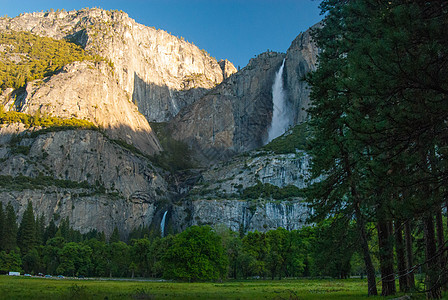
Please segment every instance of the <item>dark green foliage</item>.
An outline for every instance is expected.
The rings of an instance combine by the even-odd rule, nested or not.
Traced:
[[[144,238],[142,239],[136,239],[131,241],[131,255],[133,264],[132,271],[146,278],[149,274],[148,273],[151,269],[151,265],[153,258],[151,254],[151,243],[149,239]]]
[[[249,274],[253,274],[256,276],[265,277],[267,272],[266,264],[269,251],[269,245],[265,233],[256,231],[254,232],[249,232],[242,240],[242,244],[243,250],[246,254],[243,262],[245,266],[244,267]]]
[[[329,275],[335,278],[339,278],[344,279],[349,277],[351,269],[351,260],[354,253],[359,250],[356,228],[349,220],[337,220],[336,218],[332,218],[325,221],[315,228],[312,255],[313,264],[318,267],[313,268],[314,275],[320,276]]]
[[[297,150],[305,150],[307,146],[307,139],[310,134],[307,123],[301,123],[303,124],[296,125],[285,134],[273,140],[262,148],[264,150],[271,151],[276,154],[296,153]]]
[[[88,273],[91,266],[91,262],[90,258],[92,253],[92,249],[88,246],[72,242],[65,244],[60,253],[60,263],[56,271],[60,274],[71,276],[77,276],[81,275],[86,276]]]
[[[4,250],[3,249],[3,242],[4,238],[3,237],[5,233],[5,213],[3,209],[3,204],[4,203],[0,202],[0,251]]]
[[[12,88],[16,89],[22,87],[28,82],[36,79],[40,79],[53,74],[64,66],[74,61],[93,60],[101,60],[100,57],[88,55],[81,47],[63,40],[57,40],[46,37],[42,37],[26,32],[17,32],[12,31],[0,33],[0,42],[6,50],[0,54],[0,89]]]
[[[109,239],[109,242],[110,244],[115,243],[120,241],[120,239],[119,232],[117,227],[115,227]]]
[[[0,271],[5,272],[5,273],[10,271],[21,272],[22,270],[21,266],[22,264],[22,260],[19,252],[14,250],[8,252],[6,251],[1,251],[0,254]]]
[[[14,145],[15,146],[11,147],[11,154],[17,155],[21,154],[24,155],[28,155],[30,151],[30,146]]]
[[[323,179],[314,184],[309,191],[308,198],[314,209],[316,219],[323,219],[329,216],[344,215],[348,218],[355,217],[366,264],[369,268],[369,295],[376,294],[375,273],[371,264],[365,229],[367,222],[377,222],[383,296],[395,294],[394,261],[391,243],[391,225],[394,218],[401,220],[418,220],[424,224],[428,280],[427,286],[429,298],[440,298],[440,288],[436,274],[440,272],[440,268],[433,258],[436,254],[433,214],[440,209],[444,200],[448,175],[447,161],[448,137],[448,125],[446,121],[448,113],[447,81],[448,71],[448,41],[446,37],[448,14],[446,3],[439,1],[323,1],[321,6],[327,14],[323,27],[315,32],[316,41],[321,49],[317,70],[308,77],[311,88],[310,124],[313,135],[310,141],[310,152],[313,158],[313,177]]]
[[[171,137],[171,133],[168,128],[166,123],[151,123],[151,126],[156,134],[158,139],[160,142],[163,150],[160,154],[156,155],[151,159],[160,166],[165,169],[172,172],[180,170],[190,169],[194,167],[191,157],[191,151],[187,144],[176,140]]]
[[[2,249],[8,252],[12,250],[16,249],[17,243],[17,233],[18,229],[17,222],[17,217],[14,209],[11,203],[7,203],[9,204],[6,206],[5,215],[5,224],[3,232],[3,242]]]
[[[62,218],[58,227],[52,219],[44,231],[45,243],[34,241],[34,246],[25,253],[22,246],[22,256],[18,250],[0,251],[0,271],[9,271],[13,268],[34,274],[38,273],[93,276],[134,277],[174,278],[191,281],[204,281],[231,278],[246,278],[254,276],[277,278],[317,275],[322,276],[345,277],[350,269],[350,257],[357,249],[353,233],[353,224],[333,223],[327,222],[311,227],[305,227],[300,230],[288,231],[282,228],[265,232],[250,232],[245,236],[231,231],[224,226],[219,226],[214,230],[208,226],[193,226],[182,233],[161,238],[150,234],[151,238],[132,239],[129,244],[115,240],[118,230],[110,238],[111,243],[106,243],[105,235],[94,230],[83,235],[69,226],[69,218]],[[39,231],[43,218],[41,215],[35,223],[35,232]],[[23,216],[21,224],[21,233],[27,220],[31,218]],[[27,209],[29,215],[32,207],[30,204]],[[422,247],[416,253],[425,252]],[[22,240],[21,245],[26,245]]]
[[[164,277],[191,281],[205,281],[221,279],[225,278],[226,272],[227,261],[221,239],[211,227],[205,226],[201,227],[197,226],[192,226],[176,236],[173,241],[173,245],[168,249],[163,259],[165,268]]]
[[[110,244],[109,248],[110,258],[110,274],[115,277],[124,277],[129,276],[128,269],[130,262],[130,247],[122,241]]]
[[[9,189],[14,190],[22,191],[26,189],[32,189],[41,188],[49,186],[56,186],[62,188],[93,188],[86,182],[76,182],[68,180],[56,179],[54,177],[46,176],[40,176],[33,178],[34,177],[20,176],[14,177],[6,175],[0,175],[0,187]]]
[[[255,199],[262,198],[279,200],[290,199],[296,197],[303,197],[304,193],[297,187],[293,185],[289,185],[282,188],[276,186],[268,183],[262,184],[259,180],[255,186],[249,187],[243,190],[241,194],[244,199]]]
[[[30,250],[34,248],[37,243],[36,236],[36,221],[34,217],[34,213],[33,208],[31,202],[29,202],[22,217],[18,231],[17,240],[18,245],[21,250],[22,254],[27,254]]]

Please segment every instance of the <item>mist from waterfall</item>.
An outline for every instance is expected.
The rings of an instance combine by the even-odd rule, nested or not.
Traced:
[[[269,142],[286,132],[290,124],[290,115],[287,107],[285,93],[283,86],[283,73],[285,62],[285,58],[280,68],[277,72],[275,78],[272,88],[273,108],[273,113],[272,117],[271,124],[268,130],[268,137],[265,144],[269,143]]]
[[[165,211],[165,212],[162,219],[160,226],[161,233],[161,237],[164,237],[165,222],[167,213],[169,211]]]

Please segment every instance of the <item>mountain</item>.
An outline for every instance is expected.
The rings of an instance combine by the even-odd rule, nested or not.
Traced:
[[[187,143],[196,150],[198,160],[207,163],[213,163],[217,160],[263,146],[272,117],[273,108],[272,89],[275,74],[285,59],[285,66],[283,77],[287,94],[287,109],[292,113],[291,120],[293,125],[303,123],[306,119],[306,109],[309,105],[309,91],[303,79],[306,74],[314,69],[316,64],[318,49],[311,39],[310,30],[300,34],[292,43],[286,54],[270,52],[263,53],[252,59],[247,66],[237,73],[233,75],[193,104],[185,108],[171,121],[171,125],[174,137]]]
[[[176,232],[190,225],[223,223],[235,230],[267,230],[281,226],[292,230],[303,225],[307,212],[298,189],[304,185],[308,160],[306,154],[294,148],[287,153],[258,149],[264,145],[273,114],[272,84],[276,73],[285,60],[283,77],[288,106],[294,113],[292,124],[298,124],[307,119],[303,109],[309,101],[306,85],[301,79],[315,65],[317,49],[310,39],[309,31],[302,33],[295,39],[286,53],[265,52],[253,58],[240,72],[227,60],[218,61],[191,43],[160,30],[136,23],[125,12],[96,9],[23,14],[15,18],[1,18],[0,72],[5,75],[0,97],[0,175],[3,179],[0,188],[2,203],[11,202],[21,216],[29,200],[37,212],[57,221],[69,217],[71,226],[84,232],[94,229],[110,234],[116,225],[125,237],[132,229],[141,226],[158,227],[163,214],[167,212],[167,226]]]

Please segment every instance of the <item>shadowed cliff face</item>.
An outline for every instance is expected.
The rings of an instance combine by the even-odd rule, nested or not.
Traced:
[[[266,139],[268,129],[271,124],[273,110],[272,89],[275,75],[286,56],[283,76],[286,99],[285,107],[292,113],[292,125],[304,122],[307,117],[306,110],[309,105],[309,90],[307,85],[304,81],[304,76],[315,68],[318,50],[311,38],[311,28],[297,37],[292,43],[286,54],[274,53],[264,53],[251,60],[247,66],[237,73],[231,76],[196,102],[180,111],[176,118],[170,124],[174,138],[187,142],[196,151],[196,158],[202,163],[207,164],[226,159],[236,154],[254,149],[261,146]]]
[[[309,96],[310,92],[307,83],[303,80],[306,74],[315,70],[317,62],[318,48],[312,40],[311,33],[312,29],[321,25],[319,23],[302,33],[300,33],[292,43],[286,54],[285,71],[284,82],[293,115],[294,124],[303,123],[307,118],[307,110],[310,104],[310,100]]]
[[[282,62],[285,54],[269,52],[260,55],[256,58],[251,60],[249,64],[239,72],[231,76],[222,83],[199,100],[179,112],[178,116],[170,123],[174,138],[187,142],[195,151],[197,159],[204,163],[210,163],[246,151],[262,146],[268,126],[272,117],[272,93],[271,89],[275,74]]]

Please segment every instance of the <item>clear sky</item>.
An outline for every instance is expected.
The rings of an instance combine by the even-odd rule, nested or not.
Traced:
[[[126,1],[112,0],[94,0],[90,1],[82,0],[0,0],[0,16],[14,17],[23,12],[45,11],[51,9],[63,9],[70,10],[88,7],[99,7],[105,9],[117,9],[128,13],[130,17],[142,24],[159,28],[192,42],[200,48],[204,49],[219,60],[226,58],[238,66],[244,67],[252,57],[267,50],[286,52],[292,41],[300,32],[304,31],[322,19],[318,7],[320,0],[130,0]]]

